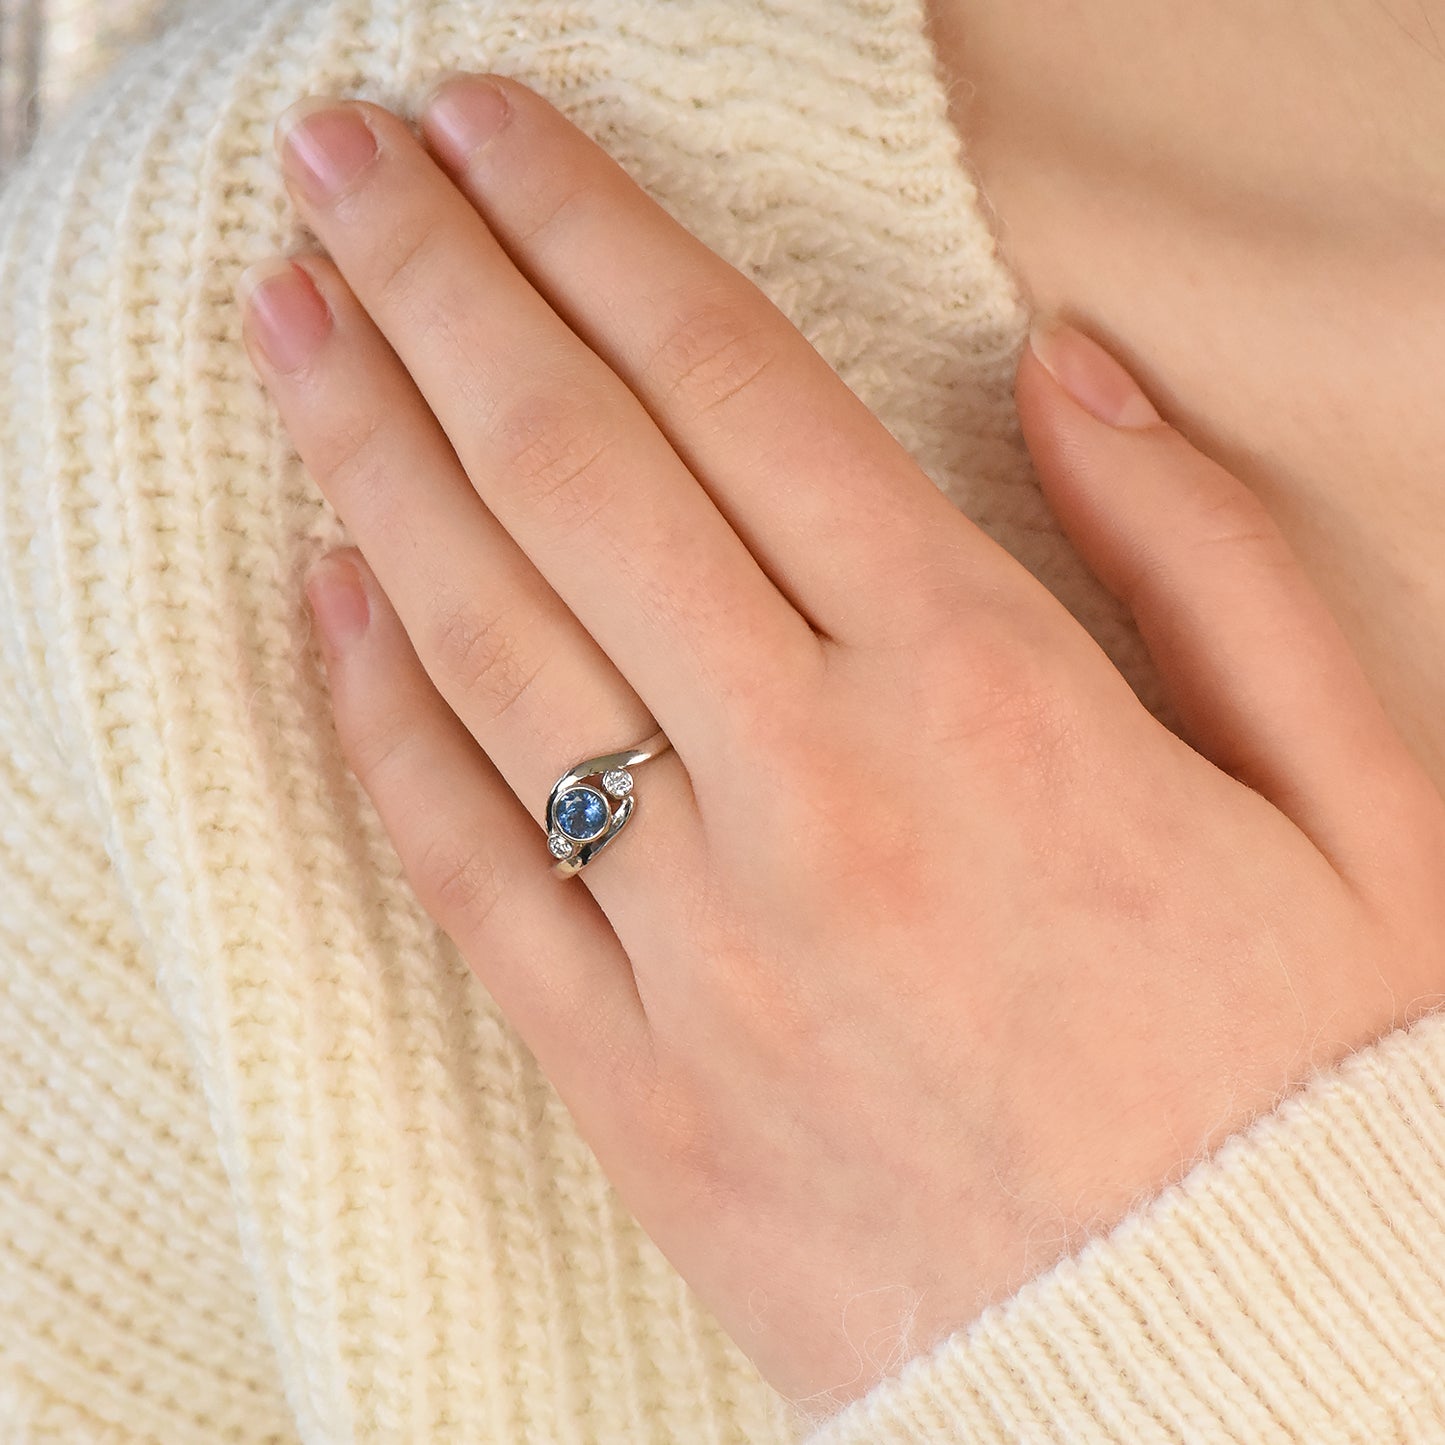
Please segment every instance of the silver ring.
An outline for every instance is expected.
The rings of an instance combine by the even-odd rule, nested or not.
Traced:
[[[660,730],[634,748],[583,760],[561,776],[550,792],[544,818],[555,873],[568,878],[587,865],[621,831],[635,809],[634,779],[629,769],[665,751],[671,744]],[[596,776],[597,786],[584,781]]]

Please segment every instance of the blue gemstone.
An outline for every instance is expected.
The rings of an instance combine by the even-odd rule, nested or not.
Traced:
[[[584,841],[594,838],[604,831],[609,817],[609,810],[603,797],[592,788],[575,787],[562,795],[556,804],[555,815],[560,830],[573,839]]]

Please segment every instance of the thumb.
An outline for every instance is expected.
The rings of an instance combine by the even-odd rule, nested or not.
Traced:
[[[1266,797],[1298,824],[1342,872],[1371,871],[1395,851],[1386,841],[1400,820],[1391,803],[1417,796],[1424,773],[1391,723],[1342,630],[1264,505],[1250,489],[1166,424],[1123,367],[1084,333],[1056,322],[1035,328],[1016,375],[1015,395],[1020,421],[1045,496],[1071,542],[1100,581],[1129,608],[1192,745],[1221,768]]]

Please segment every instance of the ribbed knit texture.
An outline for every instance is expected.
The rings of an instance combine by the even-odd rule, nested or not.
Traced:
[[[309,561],[348,537],[301,467],[242,349],[232,291],[243,266],[300,240],[270,149],[274,117],[302,93],[358,94],[409,114],[443,68],[494,69],[527,80],[574,117],[701,238],[759,282],[948,494],[1057,592],[1161,716],[1160,690],[1134,627],[1080,564],[1042,503],[1016,425],[1010,386],[1028,320],[961,156],[914,0],[193,0],[179,26],[135,53],[46,134],[0,195],[0,1441],[17,1442],[456,1442],[460,1445],[772,1445],[812,1428],[767,1388],[621,1206],[530,1054],[412,894],[367,799],[340,759],[300,583]],[[1445,1437],[1445,1021],[1432,1017],[1327,1073],[1138,1214],[815,1431],[812,1445],[930,1441],[1431,1441]]]

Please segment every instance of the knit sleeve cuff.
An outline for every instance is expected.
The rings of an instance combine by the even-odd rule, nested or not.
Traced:
[[[1445,1438],[1445,1015],[1432,1012],[1316,1075],[1140,1209],[850,1405],[811,1430],[804,1445],[980,1445],[1056,1442],[1311,1442],[1437,1442]]]

